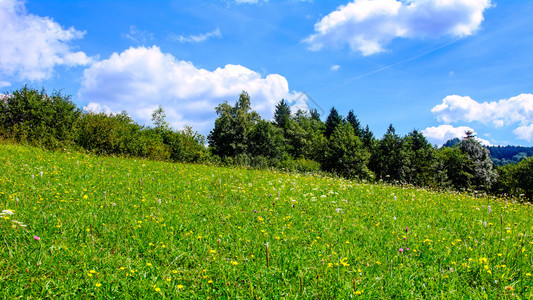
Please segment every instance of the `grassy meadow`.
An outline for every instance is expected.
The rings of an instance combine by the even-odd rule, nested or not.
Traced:
[[[362,184],[341,179],[263,171],[168,163],[143,160],[93,156],[77,153],[51,152],[2,142],[0,146],[0,298],[73,298],[286,299],[412,298],[525,299],[533,298],[533,206],[499,199],[383,185]]]

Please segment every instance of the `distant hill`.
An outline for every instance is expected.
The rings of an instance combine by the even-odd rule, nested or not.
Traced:
[[[515,146],[506,146],[485,146],[490,151],[490,155],[494,165],[498,166],[502,166],[510,163],[514,164],[519,162],[525,158],[533,156],[533,147]],[[455,138],[447,141],[442,147],[452,147],[458,144],[461,140],[459,138]]]
[[[533,147],[513,146],[488,146],[487,148],[489,149],[491,157],[495,165],[500,166],[505,165],[511,163],[516,163],[528,157],[533,156]]]

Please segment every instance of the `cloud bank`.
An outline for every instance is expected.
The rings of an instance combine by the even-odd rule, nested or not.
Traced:
[[[533,94],[520,94],[520,95],[506,99],[490,102],[479,102],[467,96],[451,95],[444,98],[441,104],[435,106],[431,111],[436,115],[438,120],[445,123],[472,122],[477,122],[498,128],[503,126],[520,125],[512,131],[519,138],[530,142],[533,141]]]
[[[85,33],[72,28],[63,29],[61,25],[55,22],[51,18],[38,16],[30,14],[26,11],[23,1],[11,0],[1,0],[0,5],[0,79],[15,78],[21,80],[39,80],[49,78],[54,68],[60,65],[73,66],[90,64],[91,60],[83,51],[73,51],[69,43],[73,40],[82,38]],[[8,86],[7,82],[3,81],[1,85]]]
[[[79,98],[88,104],[87,108],[98,109],[107,108],[114,112],[125,110],[140,123],[151,124],[151,112],[160,104],[164,107],[168,122],[176,129],[180,129],[187,124],[204,134],[208,133],[216,119],[215,107],[225,101],[233,105],[242,91],[247,91],[251,98],[253,108],[265,118],[271,118],[277,102],[284,98],[290,101],[302,98],[300,93],[290,92],[287,80],[281,75],[271,74],[264,77],[260,74],[240,65],[228,65],[211,71],[194,66],[191,62],[179,60],[170,54],[161,52],[160,48],[155,46],[148,48],[144,47],[130,48],[120,53],[114,53],[109,58],[96,62],[84,71]]]
[[[437,0],[433,1],[419,0],[404,1],[390,0],[355,0],[330,13],[315,24],[315,33],[303,41],[309,44],[311,50],[319,50],[324,47],[338,47],[346,44],[354,51],[359,51],[365,56],[385,51],[384,46],[396,38],[417,38],[449,36],[456,37],[464,37],[472,34],[478,29],[484,18],[482,13],[491,6],[490,0]]]

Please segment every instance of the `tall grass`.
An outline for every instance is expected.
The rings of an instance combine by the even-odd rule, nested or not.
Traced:
[[[531,206],[493,198],[441,193],[420,189],[354,183],[346,180],[263,171],[165,163],[152,161],[91,156],[77,153],[54,152],[2,143],[0,147],[0,210],[4,210],[0,219],[0,298],[246,298],[292,299],[297,298],[447,298],[533,298],[533,210]]]

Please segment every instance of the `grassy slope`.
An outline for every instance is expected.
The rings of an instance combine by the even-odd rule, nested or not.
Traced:
[[[503,200],[440,193],[419,189],[360,184],[344,180],[258,171],[91,156],[75,153],[52,153],[33,148],[0,143],[0,210],[9,209],[15,213],[0,218],[0,298],[62,297],[237,298],[377,298],[406,297],[483,298],[532,297],[533,210],[530,205],[508,204]],[[27,227],[18,226],[13,220],[23,222]]]

